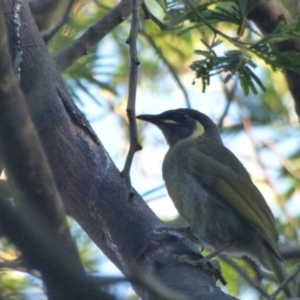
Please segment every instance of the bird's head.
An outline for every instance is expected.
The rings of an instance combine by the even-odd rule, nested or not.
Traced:
[[[169,110],[157,115],[143,115],[137,116],[137,119],[143,120],[149,122],[158,126],[163,133],[169,145],[171,146],[177,143],[178,141],[192,137],[199,137],[204,136],[221,142],[221,141],[217,126],[214,123],[209,117],[204,114],[192,109],[178,109],[174,110]]]

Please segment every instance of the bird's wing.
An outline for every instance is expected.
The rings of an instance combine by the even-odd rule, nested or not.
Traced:
[[[245,177],[231,169],[228,165],[223,164],[212,157],[201,152],[199,148],[190,148],[188,158],[189,156],[188,167],[189,169],[196,178],[209,189],[216,193],[230,205],[235,211],[241,215],[253,226],[254,226],[279,257],[279,255],[275,241],[278,235],[275,220],[263,196],[253,183],[249,177]],[[226,150],[225,152],[220,149],[222,155],[228,155]],[[238,160],[235,156],[234,159]],[[220,147],[224,148],[222,145]]]

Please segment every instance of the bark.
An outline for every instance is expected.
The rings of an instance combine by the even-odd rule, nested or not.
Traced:
[[[109,12],[98,22],[92,26],[78,39],[72,44],[68,46],[65,50],[60,53],[54,58],[56,62],[58,68],[60,72],[62,72],[69,67],[79,58],[84,55],[88,54],[91,48],[96,45],[99,41],[109,33],[117,26],[125,20],[131,15],[131,0],[122,0],[118,5]]]
[[[110,295],[100,292],[98,288],[86,275],[75,245],[70,234],[62,201],[54,181],[42,147],[28,112],[24,95],[20,89],[16,79],[8,47],[8,42],[3,14],[0,9],[0,27],[3,31],[0,38],[0,152],[12,190],[15,203],[13,207],[9,201],[0,197],[0,224],[4,234],[19,247],[27,261],[26,265],[33,269],[40,269],[49,299],[61,300],[68,299],[101,299],[113,300]],[[18,25],[19,19],[17,6],[14,6],[14,24]],[[18,33],[20,27],[16,26],[14,31]],[[18,47],[18,54],[23,53]],[[19,66],[15,66],[17,71]]]
[[[40,30],[41,31],[46,30],[50,27],[54,20],[54,18],[55,12],[59,3],[59,0],[30,0],[29,4],[30,4],[31,11],[33,14],[37,25]]]
[[[50,56],[29,11],[27,2],[23,1],[21,11],[21,48],[17,50],[15,46],[16,38],[13,24],[12,7],[12,0],[5,0],[1,2],[1,7],[6,17],[6,22],[9,32],[9,39],[12,57],[21,57],[20,86],[26,98],[28,108],[52,170],[56,184],[64,202],[66,211],[74,217],[93,240],[124,274],[135,274],[141,270],[145,273],[152,274],[168,287],[193,299],[234,299],[222,292],[215,284],[216,278],[215,272],[208,265],[204,268],[191,267],[174,259],[174,255],[188,254],[194,257],[200,257],[198,249],[193,243],[175,232],[169,232],[157,231],[163,224],[153,213],[138,194],[134,192],[134,199],[129,203],[124,182],[121,177],[119,172],[101,143],[82,114],[77,108],[71,99],[53,60]],[[159,299],[144,288],[137,289],[143,299]]]

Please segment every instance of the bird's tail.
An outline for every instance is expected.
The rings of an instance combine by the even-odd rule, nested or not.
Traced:
[[[284,268],[282,263],[276,254],[272,251],[266,251],[266,255],[267,255],[270,266],[275,274],[276,278],[280,285],[286,278],[287,280],[288,276],[288,275],[285,269]],[[293,296],[291,291],[289,287],[287,285],[283,290],[284,294],[285,292],[286,297],[290,298]]]

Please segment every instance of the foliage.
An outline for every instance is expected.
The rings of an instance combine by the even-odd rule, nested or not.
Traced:
[[[21,300],[25,299],[24,294],[23,296],[22,292],[29,284],[29,281],[26,279],[25,274],[17,274],[17,272],[7,271],[2,270],[0,276],[0,284],[1,296],[5,298],[3,299],[10,300]]]
[[[256,65],[253,61],[250,56],[246,56],[245,54],[238,50],[233,50],[225,52],[224,56],[217,56],[215,51],[213,51],[213,48],[219,45],[222,41],[218,40],[211,45],[213,46],[205,45],[209,48],[208,51],[196,50],[195,53],[203,56],[206,58],[201,60],[193,62],[190,68],[196,72],[196,78],[201,78],[203,88],[203,92],[205,92],[206,88],[210,83],[210,78],[211,76],[225,72],[227,74],[224,80],[225,84],[231,79],[233,75],[237,74],[241,85],[243,89],[246,96],[248,95],[250,90],[255,94],[259,93],[256,88],[255,83],[265,92],[265,88],[261,80],[257,76],[250,68],[256,68]]]
[[[9,300],[13,300],[24,299],[22,292],[29,284],[28,277],[27,279],[26,274],[19,271],[13,271],[8,268],[2,268],[0,271],[0,298],[1,296],[5,299]],[[10,243],[9,243],[5,237],[1,237],[0,242],[0,263],[4,263],[4,262],[16,259],[19,255],[19,251]]]
[[[265,88],[263,83],[252,69],[257,67],[252,57],[254,55],[264,60],[274,71],[288,69],[300,73],[300,59],[297,51],[280,53],[274,45],[279,42],[289,39],[299,39],[300,19],[289,25],[284,25],[284,22],[271,34],[261,37],[257,30],[247,20],[247,16],[258,1],[243,1],[239,0],[223,1],[205,1],[205,3],[195,4],[190,0],[184,1],[176,0],[163,2],[158,1],[164,9],[171,23],[175,25],[189,21],[190,25],[183,31],[197,29],[204,27],[210,30],[213,37],[209,36],[208,40],[201,40],[207,49],[194,51],[205,58],[204,59],[193,62],[191,67],[196,73],[195,77],[201,79],[204,91],[209,84],[211,76],[224,72],[228,74],[225,78],[225,83],[234,75],[238,76],[245,95],[248,95],[250,91],[257,95],[258,92],[256,86],[257,84],[264,92]],[[224,55],[218,55],[213,49],[225,41],[235,49],[226,51]],[[224,31],[218,29],[224,22],[227,27]]]

